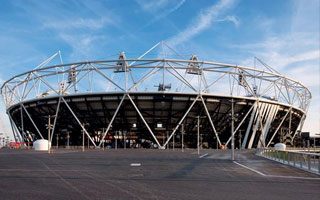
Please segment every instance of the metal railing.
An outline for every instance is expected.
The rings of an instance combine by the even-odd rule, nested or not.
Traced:
[[[286,151],[271,149],[258,149],[257,154],[258,155],[268,159],[292,166],[300,169],[320,175],[320,153],[299,152],[293,151]]]

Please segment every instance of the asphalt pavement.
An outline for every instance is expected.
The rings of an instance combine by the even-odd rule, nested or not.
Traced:
[[[195,150],[168,150],[130,149],[88,150],[84,152],[73,150],[58,149],[51,154],[44,152],[36,152],[32,150],[20,150],[0,149],[0,199],[74,199],[78,200],[83,199],[156,199],[160,200],[177,199],[206,199],[210,200],[215,199],[274,199],[320,199],[320,176],[306,172],[272,161],[254,155],[254,151],[241,150],[236,152],[236,162],[231,162],[229,151],[213,150],[202,150],[199,156]]]

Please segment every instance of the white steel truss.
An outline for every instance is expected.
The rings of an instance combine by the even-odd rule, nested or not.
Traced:
[[[244,122],[250,116],[249,123],[241,146],[250,148],[256,136],[257,130],[261,131],[259,138],[260,146],[269,146],[288,114],[290,115],[289,130],[291,130],[291,113],[293,109],[302,113],[299,128],[301,130],[311,98],[310,90],[299,82],[282,75],[259,59],[255,58],[258,62],[262,64],[263,68],[250,67],[200,60],[194,56],[190,59],[179,59],[169,58],[170,53],[163,58],[145,58],[148,54],[159,46],[166,47],[180,57],[173,49],[163,42],[159,42],[139,57],[134,59],[127,59],[123,52],[121,59],[109,60],[90,61],[67,64],[63,64],[60,51],[55,54],[30,71],[14,76],[3,84],[1,88],[1,94],[5,101],[11,124],[16,140],[21,140],[25,136],[23,116],[24,112],[42,139],[43,137],[24,104],[31,101],[36,101],[51,97],[58,99],[50,142],[54,134],[61,104],[65,105],[95,147],[101,147],[102,141],[97,145],[75,113],[68,103],[65,98],[69,96],[104,93],[119,93],[123,95],[103,134],[103,139],[110,129],[125,99],[129,100],[138,114],[159,148],[165,148],[185,119],[197,101],[202,104],[208,120],[219,145],[222,143],[211,115],[203,97],[208,96],[216,96],[241,100],[255,101],[226,142],[226,146],[237,132]],[[192,94],[197,96],[172,130],[165,142],[161,145],[131,96],[132,93],[181,94]],[[273,134],[270,140],[266,143],[267,135],[272,123],[279,112],[281,106],[290,108]],[[17,125],[10,115],[10,109],[17,105],[21,105],[21,126]],[[55,58],[59,58],[60,64],[51,66],[47,65]],[[104,89],[107,84],[112,85],[113,89]],[[297,128],[292,136],[297,135]],[[190,66],[194,67],[190,71]],[[158,87],[154,86],[159,83]]]

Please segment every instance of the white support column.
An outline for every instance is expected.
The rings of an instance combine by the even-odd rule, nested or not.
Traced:
[[[15,142],[19,142],[18,141],[16,137],[16,134],[11,120],[9,119],[12,132],[13,136],[14,136]]]
[[[98,146],[99,147],[101,147],[101,145],[103,142],[106,135],[111,127],[116,116],[117,115],[120,108],[126,96],[126,94],[124,94],[117,108],[116,109],[115,113],[113,114],[112,118],[109,123],[106,130],[103,134],[102,140],[100,142]]]
[[[292,143],[295,137],[299,130],[300,133],[301,131],[303,126],[306,116],[304,113],[303,116],[302,116],[298,126],[292,138],[292,142],[291,140]]]
[[[184,124],[182,124],[181,129],[181,149],[183,153],[184,151],[184,133],[185,135],[184,130]]]
[[[94,146],[97,147],[97,146],[93,140],[90,135],[85,128],[78,118],[73,111],[69,105],[64,98],[65,97],[61,97],[62,100],[65,104],[71,113],[78,123],[82,129],[86,134]]]
[[[23,137],[20,132],[17,125],[16,124],[9,113],[8,112],[9,120],[11,121],[14,131],[15,129],[16,134],[20,141],[20,142],[24,142]]]
[[[254,103],[243,118],[241,122],[239,124],[233,133],[234,136],[235,134],[241,126],[247,117],[250,113],[254,107],[255,104]],[[232,136],[230,136],[225,145],[227,146],[228,144],[231,140]]]
[[[221,142],[219,138],[218,134],[216,130],[213,122],[209,112],[202,96],[201,94],[200,96],[201,100],[206,112],[208,118],[214,133],[217,139],[219,145],[221,145]]]
[[[253,111],[252,111],[250,120],[246,131],[244,139],[242,145],[243,150],[246,146],[249,136],[250,130],[251,132],[251,128],[253,124],[253,123],[257,110],[258,105],[256,101],[254,104],[254,106]]]
[[[185,114],[184,115],[176,126],[171,134],[165,143],[163,144],[162,148],[164,148],[173,136],[181,124],[184,120],[185,118],[193,107],[195,103],[196,103],[199,98],[199,95],[198,95],[189,107]]]
[[[20,112],[21,126],[21,131],[22,139],[24,136],[24,122],[23,113],[23,109],[21,105],[20,106]]]
[[[266,104],[266,106],[264,110],[263,111],[262,116],[260,113],[260,122],[259,120],[260,125],[261,129],[260,127],[261,133],[259,139],[258,147],[260,147],[262,145],[264,148],[266,145],[266,143],[264,135],[269,129],[268,130],[269,124],[270,123],[271,123],[272,118],[274,111],[274,107],[276,107],[272,104]]]
[[[285,120],[287,116],[292,108],[291,106],[290,108],[287,112],[283,118],[281,122],[274,133],[266,146],[266,147],[270,147],[269,146],[271,143],[276,134]]]
[[[261,103],[259,107],[259,100],[257,100],[258,108],[257,106],[257,111],[255,119],[255,121],[252,134],[249,141],[248,145],[248,149],[251,149],[252,146],[255,138],[256,136],[256,132],[258,129],[260,124],[261,128],[263,128],[262,126],[263,114],[261,117],[261,112],[264,113],[266,109],[267,105],[265,103]]]
[[[289,128],[288,126],[289,134],[291,134],[292,118],[292,110],[290,110],[289,117],[289,126],[288,124]]]
[[[53,127],[51,134],[50,142],[52,142],[52,140],[55,130],[57,120],[59,112],[61,101],[61,97],[59,97],[58,104],[57,105],[57,109],[55,115]]]
[[[22,142],[19,137],[18,136],[14,127],[14,123],[13,125],[14,121],[13,123],[10,117],[9,118],[9,119],[12,131],[15,141],[18,142],[20,140],[20,142]]]
[[[274,119],[278,111],[279,107],[278,105],[272,105],[272,108],[270,114],[269,114],[267,119],[262,133],[264,133],[261,136],[261,140],[262,138],[264,142],[265,141],[267,136],[267,134],[269,131],[270,126]]]
[[[146,121],[145,120],[143,116],[134,102],[129,94],[127,94],[128,97],[131,102],[139,115],[142,120],[146,126],[152,136],[157,144],[159,148],[163,148],[160,144],[153,132]]]
[[[270,104],[272,105],[268,105],[266,110],[263,114],[261,122],[261,133],[259,139],[260,143],[258,143],[258,147],[261,147],[261,144],[264,148],[265,146],[265,134],[268,130],[269,124],[271,122],[274,112],[276,105]],[[264,126],[262,123],[264,120]],[[263,119],[266,118],[265,120]]]
[[[20,104],[26,113],[31,122],[40,136],[43,140],[44,139],[41,133],[33,120],[25,107],[22,103]]]

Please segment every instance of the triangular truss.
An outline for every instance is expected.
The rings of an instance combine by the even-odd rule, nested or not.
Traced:
[[[204,99],[204,95],[212,95],[236,98],[245,98],[259,103],[254,103],[239,125],[231,135],[235,134],[245,119],[250,117],[249,124],[254,132],[247,131],[245,136],[246,140],[244,146],[252,146],[257,134],[260,141],[259,145],[268,146],[271,140],[267,141],[267,133],[272,122],[277,115],[279,108],[268,103],[281,103],[300,110],[305,114],[310,103],[311,95],[308,89],[298,82],[284,76],[258,58],[255,58],[254,68],[215,62],[203,61],[195,55],[188,55],[187,59],[162,40],[137,58],[128,58],[124,52],[119,53],[117,60],[88,61],[69,64],[63,64],[60,51],[47,59],[30,71],[14,77],[5,83],[1,89],[1,93],[4,97],[7,108],[20,104],[23,112],[30,120],[39,135],[43,138],[39,129],[24,106],[24,102],[31,100],[40,100],[46,98],[58,98],[59,102],[57,106],[56,119],[59,113],[59,107],[62,102],[70,111],[77,122],[89,138],[90,135],[64,98],[69,95],[84,95],[100,93],[117,93],[124,94],[115,112],[109,122],[104,135],[108,132],[124,100],[130,101],[159,148],[164,148],[179,128],[196,102],[201,103],[213,132],[220,146],[222,143]],[[161,145],[139,109],[131,95],[136,92],[143,93],[183,93],[196,95],[194,101],[173,129],[166,141]],[[17,134],[19,128],[11,118],[13,128]],[[95,144],[94,140],[90,138],[94,146],[102,146]],[[230,137],[225,143],[230,143]],[[54,118],[54,127],[57,122]]]

